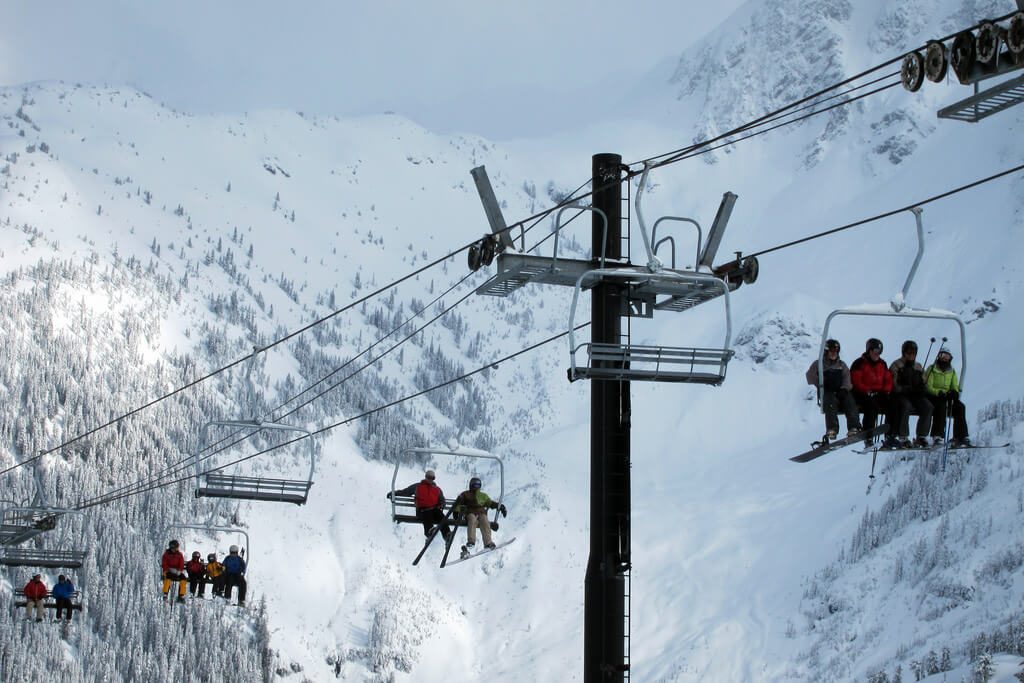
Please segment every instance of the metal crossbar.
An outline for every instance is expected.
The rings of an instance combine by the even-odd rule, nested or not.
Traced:
[[[393,496],[392,498],[395,508],[411,509],[415,511],[415,501],[413,496]],[[407,514],[395,512],[392,519],[397,523],[403,522],[410,523],[421,523],[419,519],[414,514]],[[446,521],[449,526],[466,526],[467,521],[463,519],[461,520],[454,517],[449,517]],[[453,505],[453,501],[446,501],[442,509],[443,513],[447,514]]]
[[[573,353],[586,346],[589,361],[587,366],[575,366],[570,372],[570,381],[582,379],[629,380],[673,382],[719,385],[725,379],[727,364],[734,354],[732,350],[724,349],[644,346],[600,343],[583,343],[575,348]]]
[[[301,505],[307,501],[312,482],[304,480],[292,480],[261,478],[208,473],[205,479],[205,485],[199,487],[196,491],[197,496],[281,502],[290,502]]]
[[[19,547],[8,547],[0,551],[0,565],[13,566],[26,566],[50,568],[66,568],[73,569],[81,567],[87,552],[83,551],[23,548]]]

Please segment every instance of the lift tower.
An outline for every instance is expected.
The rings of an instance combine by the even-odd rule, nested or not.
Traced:
[[[660,217],[648,233],[640,205],[650,166],[645,166],[635,201],[637,219],[643,239],[644,265],[631,263],[629,231],[623,236],[623,191],[623,183],[629,176],[618,154],[596,154],[592,159],[592,204],[567,201],[554,211],[553,256],[528,253],[523,229],[518,236],[508,230],[483,166],[471,170],[492,231],[469,249],[468,264],[473,271],[497,259],[497,273],[477,288],[477,294],[505,297],[527,284],[559,285],[574,289],[568,328],[570,363],[568,381],[591,380],[591,460],[590,553],[585,578],[584,683],[622,682],[629,677],[630,491],[630,381],[651,381],[719,385],[724,381],[727,363],[732,358],[729,292],[757,279],[757,259],[740,257],[714,268],[712,264],[737,196],[727,191],[706,239],[697,220],[675,216]],[[636,345],[630,342],[628,318],[652,318],[656,312],[682,312],[720,297],[725,302],[725,340],[720,348]],[[562,214],[571,211],[589,211],[592,215],[592,259],[563,258],[558,250]],[[690,224],[697,230],[697,246],[692,267],[676,268],[675,238],[670,235],[657,240],[657,228],[664,220]],[[583,290],[591,290],[591,341],[577,344],[574,334],[578,304]],[[671,268],[664,266],[656,253],[665,243],[671,245]]]
[[[630,385],[628,378],[615,381],[595,381],[591,383],[591,453],[590,552],[585,576],[584,682],[621,680],[629,665],[625,649],[625,588],[630,566]],[[593,256],[596,261],[605,247],[607,260],[621,261],[622,160],[619,154],[599,154],[592,157],[593,208],[604,213],[606,223],[597,211],[592,213]],[[628,285],[620,281],[605,280],[594,286],[591,295],[591,324],[592,344],[620,344],[622,335],[622,311]],[[622,368],[622,360],[594,360],[602,366]]]

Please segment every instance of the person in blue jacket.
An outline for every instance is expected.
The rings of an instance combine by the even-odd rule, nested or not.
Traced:
[[[66,610],[66,620],[71,623],[73,612],[71,599],[75,589],[74,584],[64,575],[59,575],[57,583],[52,587],[51,595],[55,598],[56,604],[56,620],[60,620],[62,615],[62,611]]]
[[[239,554],[239,549],[237,545],[231,545],[229,549],[229,555],[224,559],[223,564],[225,571],[224,591],[223,596],[225,599],[230,600],[234,585],[238,587],[238,606],[244,606],[247,590],[246,580],[244,575],[246,570],[246,562]]]

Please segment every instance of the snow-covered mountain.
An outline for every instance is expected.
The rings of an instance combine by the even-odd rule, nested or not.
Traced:
[[[954,28],[1011,10],[1007,3],[766,0],[747,4],[705,41],[682,54],[673,76],[639,84],[629,117],[584,128],[572,136],[497,145],[473,136],[437,136],[395,115],[339,120],[285,112],[209,117],[174,111],[133,89],[46,82],[0,89],[0,196],[2,467],[19,461],[248,354],[466,243],[487,229],[468,169],[484,163],[510,222],[551,205],[587,178],[591,152],[617,151],[629,162],[722,131]],[[802,379],[830,309],[886,301],[900,288],[916,250],[911,213],[761,257],[761,278],[733,295],[735,359],[721,388],[633,384],[633,543],[631,664],[637,681],[863,680],[937,670],[957,681],[989,653],[1009,681],[1024,619],[1021,453],[1024,438],[1019,339],[1024,181],[1019,173],[925,207],[927,249],[907,302],[955,311],[968,321],[967,377],[964,395],[976,441],[1012,443],[1007,449],[951,455],[944,472],[935,459],[880,456],[873,484],[866,457],[843,451],[803,466],[787,461],[821,432],[821,419]],[[583,577],[587,556],[588,386],[566,383],[564,339],[472,378],[317,436],[317,479],[303,508],[263,503],[216,506],[194,498],[190,480],[67,516],[47,543],[81,544],[91,552],[77,579],[87,603],[79,624],[65,632],[16,618],[0,634],[0,680],[124,680],[185,678],[243,680],[581,680]],[[72,505],[164,469],[195,451],[204,421],[265,412],[331,372],[425,307],[425,313],[331,379],[345,381],[290,419],[316,430],[481,366],[567,328],[569,292],[529,286],[504,300],[475,296],[378,361],[380,354],[489,276],[483,271],[433,303],[468,272],[461,254],[259,356],[256,406],[248,403],[242,365],[42,460],[41,481],[49,504]],[[801,124],[653,172],[644,215],[685,215],[708,225],[725,190],[740,195],[720,254],[749,253],[910,203],[1020,163],[1024,111],[1012,110],[973,125],[937,120],[933,112],[967,90],[949,82],[910,94],[896,88]],[[488,558],[439,571],[436,547],[418,568],[409,566],[422,540],[418,528],[392,525],[386,498],[397,459],[400,486],[416,481],[426,463],[401,461],[402,448],[429,444],[489,449],[505,457],[508,516],[497,535],[518,541]],[[168,525],[212,518],[248,531],[252,611],[239,613],[210,602],[161,612],[154,567],[170,532],[206,553],[236,541],[168,530]],[[634,341],[699,346],[722,342],[722,307],[713,304],[633,325]],[[883,338],[891,362],[903,338],[956,337],[943,325],[855,320],[833,326],[849,363],[869,335]],[[240,472],[303,477],[306,454],[293,446],[246,462]],[[449,497],[475,472],[493,494],[497,473],[438,458],[432,462]],[[30,470],[3,475],[4,499],[24,500],[34,492]],[[562,253],[583,256],[589,227],[572,225],[561,243]],[[27,578],[25,570],[4,569],[0,589],[6,597]],[[679,258],[686,264],[693,238],[680,236]],[[270,442],[223,453],[224,463]],[[548,234],[546,221],[526,237],[528,245]]]

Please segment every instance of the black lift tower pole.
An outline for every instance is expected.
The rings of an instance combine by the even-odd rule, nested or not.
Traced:
[[[625,581],[629,569],[630,493],[630,381],[591,381],[591,470],[590,551],[585,581],[584,683],[623,681],[628,668],[625,658]],[[592,161],[593,206],[607,216],[607,239],[604,243],[604,223],[596,212],[592,213],[593,257],[595,269],[603,249],[612,263],[624,258],[621,252],[622,160],[620,154],[594,154]],[[621,340],[621,316],[627,285],[602,279],[592,290],[592,343],[620,344]]]

